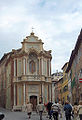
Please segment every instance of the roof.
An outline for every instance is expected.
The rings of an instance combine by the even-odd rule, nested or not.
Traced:
[[[12,52],[5,53],[1,59],[0,60],[0,65],[4,59],[8,57],[7,56],[12,54],[14,52],[20,52],[21,49],[17,49],[17,50],[12,49]],[[8,61],[9,57],[8,59],[5,60]]]
[[[57,81],[54,83],[56,84],[62,81],[63,79],[63,77],[62,77]]]
[[[70,57],[68,66],[66,70],[66,73],[68,73],[71,68],[71,66],[75,57],[75,56],[78,52],[78,50],[82,42],[82,28],[81,31],[78,37],[74,50],[73,49]]]
[[[63,70],[63,69],[68,63],[67,61],[61,69]]]
[[[7,53],[6,52],[0,60],[0,65],[2,62],[11,52]]]

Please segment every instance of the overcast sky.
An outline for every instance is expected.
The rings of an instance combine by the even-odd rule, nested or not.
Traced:
[[[1,0],[0,3],[0,60],[4,54],[9,52],[13,49],[17,49],[21,47],[21,43],[25,37],[29,35],[32,30],[32,27],[34,27],[34,32],[44,43],[44,49],[47,50],[52,50],[52,73],[55,72],[57,71],[55,70],[61,71],[61,69],[66,62],[68,62],[72,51],[73,50],[77,39],[79,34],[82,27],[82,0]]]

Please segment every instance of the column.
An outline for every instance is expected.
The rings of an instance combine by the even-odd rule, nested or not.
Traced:
[[[24,57],[23,62],[23,73],[25,76],[26,72],[26,59]]]
[[[42,75],[42,59],[40,57],[40,75]]]
[[[54,102],[54,83],[52,83],[52,102]]]
[[[23,87],[24,91],[24,107],[25,105],[25,82]]]
[[[49,59],[49,75],[50,77],[50,71],[51,67],[50,66],[51,66],[50,61]]]
[[[50,77],[51,75],[51,60],[50,62]]]
[[[44,102],[44,84],[42,82],[42,94],[43,104]]]
[[[14,106],[16,106],[16,86],[14,82]]]
[[[15,59],[14,61],[14,76],[16,76],[16,73],[15,68],[16,70],[15,65]]]
[[[17,76],[17,59],[15,59],[14,62],[14,76]]]
[[[38,59],[39,61],[39,76],[40,74],[40,58]]]
[[[48,86],[48,102],[50,100],[49,89],[49,83]]]
[[[42,76],[43,74],[43,56],[42,58]]]

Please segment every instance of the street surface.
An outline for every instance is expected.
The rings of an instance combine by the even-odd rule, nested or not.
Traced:
[[[0,108],[0,112],[4,113],[5,114],[5,118],[2,120],[39,120],[39,114],[38,114],[35,112],[32,113],[31,119],[29,119],[26,112],[14,112],[7,110],[6,110],[2,108]],[[43,115],[43,119],[41,120],[50,120],[47,118],[47,114],[44,113]],[[65,120],[64,113],[63,114],[63,118],[59,118],[59,120]]]

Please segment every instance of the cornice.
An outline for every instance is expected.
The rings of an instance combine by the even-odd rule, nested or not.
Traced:
[[[24,56],[28,56],[28,52],[27,54],[25,51],[23,51],[19,53],[14,53],[12,56],[12,58],[15,58]]]

